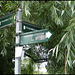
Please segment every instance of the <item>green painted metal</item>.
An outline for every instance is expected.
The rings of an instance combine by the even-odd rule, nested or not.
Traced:
[[[30,44],[35,43],[40,43],[45,42],[49,40],[51,36],[48,38],[46,37],[46,33],[49,32],[50,32],[52,36],[52,33],[47,29],[41,29],[43,30],[39,30],[25,33],[21,33],[20,36],[20,45]]]
[[[1,18],[0,19],[0,28],[1,28],[11,25],[13,20],[13,15],[16,13],[12,13],[10,14],[5,16]]]
[[[30,22],[22,21],[22,32],[25,32],[23,33],[32,31],[36,30],[40,30],[41,28],[41,27],[34,24],[28,23]]]

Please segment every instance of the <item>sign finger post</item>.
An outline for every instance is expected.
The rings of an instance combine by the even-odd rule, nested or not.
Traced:
[[[47,29],[41,29],[43,30],[39,30],[25,33],[21,33],[20,36],[20,45],[23,45],[36,43],[40,43],[48,41],[52,35],[52,33]]]
[[[16,42],[15,51],[15,74],[21,74],[21,58],[22,50],[22,46],[28,44],[39,43],[48,41],[52,35],[52,33],[47,29],[41,29],[41,27],[39,27],[33,24],[27,23],[29,22],[22,21],[22,9],[20,8],[18,8],[18,10],[16,14],[16,39],[15,44]],[[11,14],[3,18],[0,18],[0,28],[3,28],[12,24],[13,17],[12,17],[14,13]]]

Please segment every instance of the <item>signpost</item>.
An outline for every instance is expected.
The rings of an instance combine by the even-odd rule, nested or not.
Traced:
[[[15,46],[15,74],[21,74],[21,53],[22,53],[22,47],[19,46]],[[22,32],[22,11],[21,8],[18,8],[18,10],[16,14],[17,16],[16,17],[17,19],[16,19],[16,34],[18,34]],[[16,36],[16,44],[19,43],[19,40],[20,40],[20,36],[18,35],[18,36]],[[20,50],[19,50],[20,49]],[[19,52],[18,52],[19,51]]]
[[[30,22],[22,21],[22,32],[24,32],[24,33],[36,30],[40,30],[41,28],[41,27],[34,24],[28,23]]]
[[[48,41],[52,35],[52,33],[47,29],[41,29],[43,30],[39,30],[25,33],[21,33],[20,36],[20,45],[30,44],[35,43],[39,43]]]
[[[52,33],[47,29],[41,29],[41,27],[35,25],[27,22],[26,21],[22,21],[22,13],[21,8],[18,8],[18,11],[16,15],[17,15],[16,18],[16,39],[15,54],[15,74],[21,74],[21,60],[22,46],[27,44],[38,43],[45,42],[49,40],[52,35]],[[12,14],[5,16],[1,18],[0,19],[0,28],[1,28],[11,25],[12,23],[14,13],[10,13]]]
[[[12,24],[13,18],[14,13],[12,13],[8,15],[1,18],[0,19],[0,28],[2,28],[8,26]]]

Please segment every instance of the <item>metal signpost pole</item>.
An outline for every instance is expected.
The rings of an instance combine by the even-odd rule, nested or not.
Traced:
[[[19,57],[17,52],[19,51],[20,47],[19,45],[20,41],[20,36],[18,35],[16,36],[16,40],[15,53],[15,74],[21,74],[21,57],[20,55]],[[22,30],[22,9],[20,8],[19,7],[17,12],[16,16],[17,14],[16,19],[16,34],[20,34]]]

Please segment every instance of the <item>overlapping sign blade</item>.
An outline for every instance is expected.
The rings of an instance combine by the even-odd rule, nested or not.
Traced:
[[[36,30],[39,30],[43,28],[40,26],[38,26],[34,24],[28,23],[30,22],[22,21],[22,32],[28,32]]]
[[[0,28],[3,28],[7,26],[12,25],[14,18],[15,13],[13,12],[9,14],[0,18]]]
[[[21,37],[20,41],[20,45],[30,44],[35,43],[39,43],[48,41],[52,35],[52,33],[47,29],[43,29],[41,30],[33,31],[25,33],[21,33],[20,36]]]

